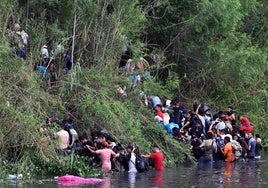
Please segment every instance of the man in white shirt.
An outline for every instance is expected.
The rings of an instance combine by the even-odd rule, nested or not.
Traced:
[[[48,49],[46,45],[42,46],[41,50],[41,54],[42,58],[45,58],[43,59],[48,58],[49,58],[49,54]]]
[[[58,139],[58,149],[61,150],[66,150],[68,148],[69,140],[69,133],[61,127],[61,128],[56,134],[56,135]]]

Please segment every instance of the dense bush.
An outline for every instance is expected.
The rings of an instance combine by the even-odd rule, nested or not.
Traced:
[[[63,160],[56,154],[54,146],[55,142],[54,134],[59,127],[50,128],[46,134],[40,132],[40,128],[45,125],[46,118],[54,114],[61,119],[68,116],[74,118],[74,125],[80,134],[84,132],[89,133],[95,130],[105,129],[121,143],[136,142],[143,153],[149,153],[151,144],[157,143],[165,154],[167,167],[186,159],[191,159],[187,144],[179,144],[154,123],[150,110],[145,107],[140,93],[179,98],[187,109],[196,101],[208,104],[216,111],[230,105],[234,106],[237,113],[247,115],[257,126],[255,130],[263,136],[263,143],[266,148],[268,144],[267,121],[268,102],[267,73],[267,31],[265,23],[268,17],[264,7],[266,2],[249,0],[204,1],[159,1],[150,4],[141,0],[111,1],[106,0],[100,1],[81,0],[74,3],[58,0],[52,0],[41,2],[33,0],[3,1],[0,6],[0,28],[1,32],[0,57],[0,130],[1,174],[2,178],[8,173],[30,173],[29,177],[39,174],[64,174],[68,172],[83,176],[98,174],[94,169],[88,169],[82,159],[72,155]],[[61,75],[62,59],[56,56],[56,64],[60,79],[56,85],[48,89],[40,74],[33,70],[34,64],[40,60],[40,49],[45,43],[54,50],[59,41],[74,58],[75,66],[69,76]],[[144,55],[149,59],[152,76],[135,89],[131,90],[131,80],[118,72],[118,65],[124,45],[130,45],[135,60]],[[20,23],[21,27],[27,31],[30,37],[30,42],[26,61],[12,55],[10,36],[15,23]],[[120,97],[116,91],[119,86],[127,86],[127,98]],[[254,28],[250,27],[254,22]]]

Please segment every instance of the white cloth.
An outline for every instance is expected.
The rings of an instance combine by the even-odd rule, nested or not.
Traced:
[[[137,172],[136,166],[135,165],[136,157],[134,153],[132,151],[131,156],[128,164],[129,166],[129,171],[127,172]]]
[[[223,140],[225,137],[229,137],[231,142],[233,141],[232,136],[231,134],[226,134],[224,135],[223,136]]]
[[[165,125],[169,124],[170,117],[171,116],[167,113],[162,114],[164,115],[163,122],[164,126]]]
[[[163,120],[160,116],[156,115],[154,118],[154,120],[156,123],[160,123],[164,121]]]
[[[217,125],[216,123],[216,129],[218,130],[222,130],[226,129],[226,124],[225,123],[221,121],[221,123],[220,121]]]
[[[167,99],[166,102],[165,106],[166,104],[166,108],[167,106],[169,108],[171,104],[171,100]]]
[[[41,54],[43,58],[49,58],[49,53],[47,47],[43,46],[41,49]]]

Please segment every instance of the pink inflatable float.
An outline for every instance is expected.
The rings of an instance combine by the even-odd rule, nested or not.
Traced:
[[[68,186],[72,185],[89,184],[95,184],[100,183],[104,181],[103,179],[95,178],[85,178],[77,176],[69,175],[64,175],[66,176],[62,176],[58,177],[58,181],[61,185]]]

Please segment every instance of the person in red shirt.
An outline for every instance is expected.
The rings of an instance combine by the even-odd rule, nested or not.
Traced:
[[[163,114],[161,105],[156,105],[153,110],[154,110],[155,115],[159,116],[162,120],[163,122],[164,118],[164,114]]]
[[[253,130],[254,126],[249,120],[247,117],[242,117],[240,118],[241,124],[239,130],[242,131],[246,132],[247,133],[251,133]]]
[[[153,153],[149,155],[141,155],[144,157],[153,159],[154,165],[155,170],[164,170],[164,157],[163,153],[162,153],[157,145],[154,145],[152,149],[153,151]]]

